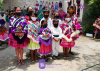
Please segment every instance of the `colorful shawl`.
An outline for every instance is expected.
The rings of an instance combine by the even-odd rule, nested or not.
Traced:
[[[38,21],[34,22],[34,23],[30,21],[28,21],[28,33],[27,37],[34,41],[35,43],[39,43],[38,38],[39,34],[37,33],[41,30],[39,30],[40,24]]]
[[[13,34],[13,38],[20,44],[21,44],[26,40],[27,34],[28,31],[26,30],[28,29],[27,22],[25,18],[26,17],[19,17],[21,18],[14,16],[12,17],[11,18],[9,22],[9,33],[12,33]],[[22,37],[21,39],[17,36],[15,36],[15,32],[18,30],[18,26],[22,26],[22,30],[24,33],[23,39]]]

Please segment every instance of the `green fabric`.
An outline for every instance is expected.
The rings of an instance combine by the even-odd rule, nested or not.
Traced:
[[[9,22],[10,21],[8,17],[5,16],[6,21]]]
[[[38,18],[40,21],[43,17],[43,10],[38,10]]]
[[[40,47],[39,43],[36,43],[31,40],[30,41],[30,42],[28,46],[30,50],[31,49],[32,50],[39,49]]]

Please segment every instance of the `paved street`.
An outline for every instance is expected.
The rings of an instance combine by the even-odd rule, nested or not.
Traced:
[[[52,60],[52,58],[51,57],[47,57],[49,58],[49,62],[45,63],[48,64],[54,64],[53,66],[47,65],[46,64],[46,68],[44,69],[39,69],[39,62],[32,63],[30,59],[30,56],[28,55],[29,51],[27,48],[24,48],[24,55],[25,65],[21,66],[17,66],[17,60],[15,52],[15,49],[11,47],[6,47],[8,48],[2,49],[0,51],[0,71],[81,71],[81,70],[94,65],[100,63],[100,39],[95,39],[83,36],[79,36],[81,37],[76,41],[76,45],[75,46],[72,50],[75,54],[76,55],[68,55],[71,56],[67,59],[64,59],[63,56],[62,52],[62,48],[61,46],[59,50],[60,54],[60,58],[62,59],[58,60]],[[86,71],[100,71],[100,65],[97,65],[97,66],[87,69]],[[12,65],[11,66],[11,62],[13,62],[14,60],[14,64]],[[38,57],[40,58],[39,54]],[[52,68],[47,68],[50,67]],[[57,65],[58,64],[60,65]]]

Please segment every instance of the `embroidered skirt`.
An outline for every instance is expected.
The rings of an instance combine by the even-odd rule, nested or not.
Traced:
[[[51,45],[47,46],[42,43],[41,44],[39,51],[39,54],[43,55],[50,54],[52,52],[52,48]]]
[[[39,49],[40,47],[39,43],[36,43],[31,40],[30,39],[30,43],[28,45],[28,49],[33,50]]]
[[[74,41],[70,42],[67,42],[63,37],[60,45],[61,46],[66,48],[70,48],[74,47],[75,43]]]
[[[24,42],[25,43],[19,44],[13,37],[11,32],[9,35],[9,46],[16,48],[21,47],[19,48],[27,47],[29,41],[28,37]]]

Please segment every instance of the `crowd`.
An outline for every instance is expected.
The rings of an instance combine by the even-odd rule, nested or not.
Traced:
[[[53,14],[53,19],[52,19],[49,17],[50,13],[48,9],[44,9],[43,12],[43,16],[44,16],[40,21],[37,17],[37,12],[34,12],[32,8],[33,7],[28,7],[27,10],[27,15],[26,13],[25,17],[21,15],[21,8],[19,7],[15,7],[14,12],[14,16],[11,17],[9,23],[9,46],[14,47],[16,52],[17,60],[19,66],[23,65],[26,63],[23,60],[23,48],[27,46],[30,51],[31,59],[32,62],[38,61],[37,52],[42,56],[42,58],[46,60],[46,62],[48,62],[48,58],[47,55],[50,54],[52,55],[52,59],[60,59],[59,54],[59,47],[62,46],[63,48],[63,52],[64,58],[69,58],[68,52],[69,53],[73,55],[75,54],[70,50],[75,46],[75,41],[79,38],[79,34],[80,35],[82,31],[81,26],[79,23],[77,16],[75,13],[73,6],[69,6],[67,10],[68,11],[66,15],[65,15],[63,20],[61,19],[60,19],[58,11]]]

